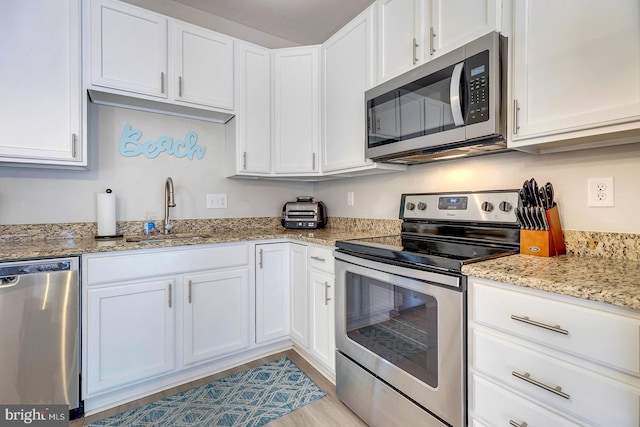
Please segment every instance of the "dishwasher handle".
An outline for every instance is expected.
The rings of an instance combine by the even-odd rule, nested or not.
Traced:
[[[30,263],[26,263],[12,264],[4,266],[0,263],[0,279],[3,279],[7,277],[35,274],[45,274],[50,272],[67,271],[73,270],[71,261],[56,261],[54,262],[36,263],[38,262]]]

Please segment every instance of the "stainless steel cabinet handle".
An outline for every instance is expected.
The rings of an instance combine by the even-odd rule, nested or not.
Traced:
[[[314,153],[316,152],[312,153],[312,170],[316,171],[316,153]]]
[[[77,135],[74,132],[71,137],[71,144],[72,158],[76,158],[77,153],[76,148]]]
[[[246,170],[247,168],[247,155],[246,151],[244,152],[243,153],[243,170]]]
[[[514,427],[527,427],[528,424],[527,423],[523,421],[522,423],[517,423],[516,421],[510,420],[509,419],[509,424]]]
[[[262,269],[263,267],[263,249],[260,249],[259,252],[259,268]]]
[[[192,282],[190,279],[188,282],[188,303],[191,304],[192,302]]]
[[[529,317],[525,316],[522,317],[514,315],[510,315],[511,319],[528,324],[552,331],[558,333],[565,335],[569,335],[569,331],[563,329],[558,325],[553,326],[539,322],[529,319]]]
[[[514,98],[513,105],[513,134],[516,135],[518,134],[519,126],[518,117],[518,113],[520,109],[518,105],[518,100]]]
[[[325,258],[317,256],[312,256],[309,258],[316,260],[324,262],[325,260]]]
[[[548,391],[566,399],[570,398],[569,394],[562,392],[561,386],[552,387],[536,380],[530,378],[530,374],[526,372],[523,375],[515,371],[512,371],[512,375],[522,380]]]
[[[435,52],[436,51],[434,47],[434,38],[437,36],[435,35],[433,27],[430,27],[429,46],[430,51],[430,55],[433,55]]]
[[[325,306],[329,304],[327,303],[331,300],[328,295],[328,291],[330,287],[331,286],[327,283],[329,282],[325,282]]]
[[[179,97],[182,97],[182,78],[183,77],[179,76],[178,87]]]
[[[164,82],[165,76],[164,77],[164,72],[161,72],[160,81],[161,79],[161,93],[163,94],[165,93],[165,89],[164,86],[165,86]]]
[[[412,57],[413,65],[415,65],[418,61],[417,54],[417,50],[418,46],[416,38],[414,36],[413,41],[413,50]]]
[[[169,286],[168,303],[169,308],[173,307],[172,306],[172,285],[170,282]]]

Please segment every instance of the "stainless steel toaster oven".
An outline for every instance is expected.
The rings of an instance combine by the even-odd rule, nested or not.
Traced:
[[[298,196],[294,202],[286,202],[283,206],[281,220],[282,226],[288,229],[314,229],[326,227],[328,221],[327,212],[325,204],[321,201],[315,202],[311,196]]]

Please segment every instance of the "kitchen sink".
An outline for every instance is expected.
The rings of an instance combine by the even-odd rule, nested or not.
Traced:
[[[126,237],[126,242],[147,244],[162,242],[174,242],[184,240],[194,240],[207,239],[213,236],[206,234],[184,233],[177,233],[175,234],[161,234],[149,236],[132,236]]]

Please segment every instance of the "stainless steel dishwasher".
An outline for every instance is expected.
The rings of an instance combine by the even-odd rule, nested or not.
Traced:
[[[70,418],[76,418],[83,414],[80,398],[80,368],[79,299],[80,295],[78,269],[80,260],[76,257],[0,263],[0,341],[2,345],[0,352],[0,401],[4,404],[69,404]]]

